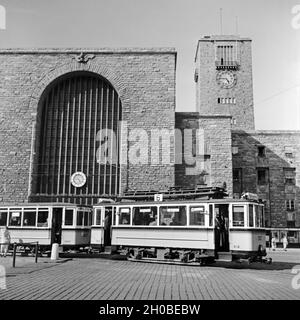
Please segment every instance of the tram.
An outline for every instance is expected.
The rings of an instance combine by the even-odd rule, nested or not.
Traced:
[[[264,221],[264,205],[258,201],[246,197],[241,199],[233,199],[211,196],[203,197],[203,193],[196,193],[194,197],[184,196],[178,197],[178,192],[175,197],[170,196],[163,200],[164,194],[158,201],[154,201],[151,195],[146,200],[140,196],[134,197],[126,197],[114,203],[99,204],[94,206],[94,219],[91,232],[91,245],[103,248],[109,246],[114,250],[125,250],[131,260],[148,260],[194,262],[204,262],[211,258],[230,260],[241,259],[248,259],[253,260],[260,259],[266,255],[266,245]]]
[[[66,203],[25,203],[27,204],[0,205],[0,228],[5,226],[9,229],[11,237],[11,242],[20,244],[38,242],[41,252],[48,251],[53,243],[58,243],[63,250],[83,247],[90,245],[90,239],[92,215],[92,207]]]

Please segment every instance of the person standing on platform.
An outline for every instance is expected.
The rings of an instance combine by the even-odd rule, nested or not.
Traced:
[[[271,240],[272,248],[273,251],[277,250],[276,249],[276,238],[273,236]]]
[[[2,256],[6,257],[9,247],[9,246],[11,239],[9,229],[8,231],[7,227],[4,227],[2,230],[0,241],[1,245],[0,252],[0,256]]]
[[[284,251],[287,251],[288,240],[285,234],[284,234],[282,238],[283,248]]]

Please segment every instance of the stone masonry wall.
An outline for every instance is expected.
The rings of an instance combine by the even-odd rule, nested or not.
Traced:
[[[193,141],[198,145],[194,146],[191,143],[187,144],[185,140],[182,144],[177,138],[176,145],[176,155],[182,155],[183,163],[177,163],[175,168],[175,185],[193,188],[202,184],[209,186],[216,186],[221,187],[226,183],[228,193],[232,196],[232,165],[231,142],[231,117],[214,115],[208,116],[201,116],[197,113],[180,113],[176,112],[176,130],[180,129],[183,133],[187,129],[192,129],[196,132],[197,128],[200,136],[198,141]],[[195,155],[193,165],[187,164],[184,160],[189,155]],[[193,148],[197,152],[192,152]],[[181,136],[182,139],[184,133]]]
[[[300,182],[300,132],[288,131],[260,131],[252,132],[234,131],[232,134],[232,141],[233,147],[238,147],[238,153],[233,155],[233,168],[237,168],[242,170],[242,187],[244,191],[258,193],[261,199],[266,200],[266,216],[269,226],[274,227],[287,227],[287,211],[285,205],[285,201],[291,199],[295,199],[295,215],[296,217],[295,226],[300,228],[300,194],[299,190]],[[270,171],[267,183],[262,185],[257,185],[257,168],[266,168]],[[296,172],[295,185],[285,184],[285,168],[295,168]],[[265,157],[258,156],[258,146],[265,146]],[[285,154],[293,154],[288,156]]]
[[[123,120],[127,122],[127,127],[129,131],[136,128],[143,128],[148,134],[153,129],[166,129],[173,133],[175,124],[175,75],[176,53],[172,48],[162,48],[160,49],[99,49],[93,50],[73,49],[5,50],[0,50],[0,151],[0,202],[22,202],[26,201],[31,188],[31,174],[34,170],[37,139],[39,133],[35,131],[39,110],[39,100],[45,89],[58,77],[70,72],[83,71],[93,72],[107,79],[117,91],[122,102],[123,112]],[[160,163],[152,166],[150,162],[137,167],[128,161],[122,165],[121,191],[127,189],[157,189],[174,185],[174,162],[172,158],[170,163]],[[89,60],[81,63],[76,60],[82,51],[91,55]],[[122,159],[126,158],[128,146],[123,136],[122,153]],[[174,157],[174,146],[171,142],[170,152]]]

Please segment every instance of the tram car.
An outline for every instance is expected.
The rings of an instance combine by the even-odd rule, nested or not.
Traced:
[[[31,243],[38,242],[41,251],[45,252],[50,250],[53,243],[59,243],[62,250],[75,249],[90,245],[91,223],[92,217],[92,207],[66,203],[25,203],[27,204],[0,205],[0,228],[7,226],[11,236],[11,242],[20,244],[25,243]]]
[[[92,227],[91,244],[103,247],[111,246],[112,250],[125,250],[130,259],[136,260],[196,262],[201,264],[211,258],[222,260],[248,259],[252,261],[266,257],[266,248],[264,218],[264,205],[255,200],[245,199],[231,199],[227,198],[219,199],[184,199],[170,199],[159,201],[119,201],[113,204],[99,204],[94,207],[94,222]]]

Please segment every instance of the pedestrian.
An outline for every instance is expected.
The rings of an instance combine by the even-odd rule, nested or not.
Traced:
[[[271,240],[272,248],[273,251],[277,250],[276,249],[276,238],[273,236]]]
[[[2,229],[2,232],[0,240],[1,245],[0,252],[0,256],[2,256],[6,257],[9,247],[10,242],[11,240],[10,233],[6,226]]]
[[[283,248],[284,251],[287,251],[288,240],[285,234],[284,234],[282,238]]]

